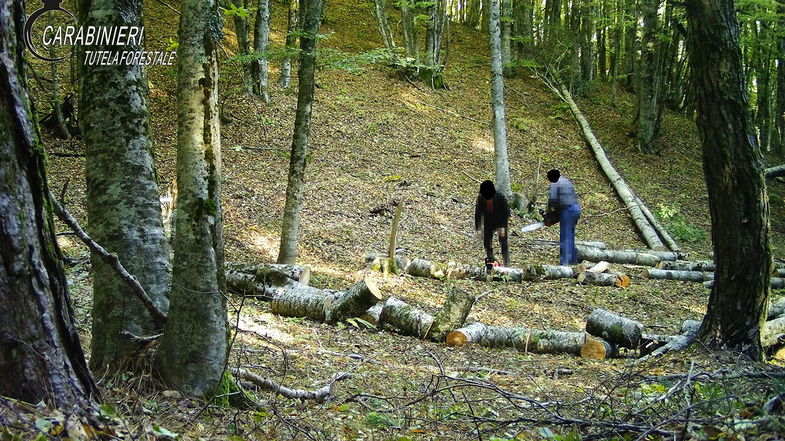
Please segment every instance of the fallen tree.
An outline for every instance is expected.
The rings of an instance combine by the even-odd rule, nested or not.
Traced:
[[[773,289],[785,289],[785,278],[773,277],[770,280],[770,287]],[[704,282],[704,286],[711,289],[714,285],[714,280],[711,280]]]
[[[713,272],[715,269],[715,265],[713,261],[662,261],[657,264],[656,268],[665,270],[688,271],[692,271]]]
[[[228,272],[248,274],[254,275],[259,281],[264,281],[270,278],[270,284],[276,284],[278,280],[278,275],[283,275],[292,280],[304,284],[308,284],[310,280],[311,271],[309,266],[303,265],[277,264],[247,264],[234,262],[230,262],[225,265],[225,271]]]
[[[645,253],[633,251],[605,250],[581,246],[576,246],[578,259],[594,262],[605,261],[612,263],[623,264],[634,264],[654,267],[663,259],[648,252]],[[675,256],[672,260],[676,260]]]
[[[599,273],[586,271],[579,274],[576,279],[579,284],[588,284],[602,286],[615,286],[621,288],[626,288],[630,286],[631,280],[629,276],[623,274],[611,273]]]
[[[480,322],[475,322],[465,327],[457,329],[449,333],[445,341],[446,345],[459,347],[473,342],[482,346],[496,348],[512,348],[524,352],[529,352],[545,354],[556,354],[565,353],[575,355],[581,355],[581,351],[586,341],[585,332],[572,332],[532,329],[524,327],[502,327],[486,325]],[[609,355],[613,350],[608,350]]]
[[[225,276],[227,287],[230,291],[249,296],[257,297],[268,301],[273,299],[279,288],[291,282],[297,282],[307,285],[310,278],[310,270],[307,266],[295,265],[269,264],[265,265],[252,265],[231,263],[226,265]]]
[[[395,297],[390,297],[383,303],[376,322],[377,327],[393,327],[401,334],[422,339],[427,339],[438,342],[442,342],[450,331],[462,326],[476,298],[472,295],[455,289],[446,299],[439,312],[434,316]]]
[[[773,167],[765,169],[764,173],[766,179],[773,179],[776,177],[781,177],[785,176],[785,164],[782,165]]]
[[[573,100],[570,93],[563,84],[550,86],[569,107],[583,134],[601,168],[613,186],[629,212],[633,221],[644,240],[650,249],[663,251],[668,250],[660,239],[656,231],[652,226],[641,209],[639,201],[618,172],[610,162],[603,148],[595,136],[588,122]]]
[[[348,377],[348,374],[342,373],[337,375],[324,386],[318,389],[312,391],[299,389],[294,389],[283,386],[270,379],[264,378],[250,371],[240,368],[232,369],[232,375],[238,378],[249,382],[263,389],[273,392],[286,398],[305,400],[314,400],[318,402],[322,402],[333,393],[334,383]]]
[[[611,343],[630,349],[636,349],[639,345],[643,331],[644,325],[641,323],[624,317],[609,311],[597,308],[587,317],[586,324],[586,332],[594,336],[599,337]]]
[[[714,272],[689,271],[673,270],[667,270],[651,268],[648,268],[643,271],[642,276],[647,279],[657,279],[672,280],[692,282],[703,282],[714,279]]]

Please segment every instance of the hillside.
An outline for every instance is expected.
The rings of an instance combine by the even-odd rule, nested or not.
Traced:
[[[385,249],[393,213],[392,201],[405,200],[398,242],[413,257],[482,264],[483,248],[473,237],[473,209],[479,180],[494,178],[488,52],[485,37],[475,30],[456,25],[452,29],[445,79],[450,89],[434,91],[402,80],[388,67],[365,65],[355,72],[324,66],[318,73],[302,221],[300,262],[313,267],[312,285],[341,289],[352,283],[365,266],[365,253]],[[254,439],[283,439],[302,430],[314,439],[472,439],[470,421],[449,415],[469,411],[453,402],[426,401],[406,407],[402,404],[421,396],[441,365],[450,373],[491,379],[502,388],[546,400],[567,401],[584,397],[588,391],[610,395],[615,381],[630,371],[625,358],[596,362],[565,355],[539,355],[472,347],[453,349],[411,338],[344,325],[337,327],[274,316],[263,301],[231,299],[232,322],[241,324],[232,357],[234,362],[256,367],[290,387],[314,388],[338,372],[353,372],[353,377],[336,384],[336,400],[325,404],[291,402],[261,393],[274,409],[259,417],[218,408],[197,414],[201,405],[171,394],[165,397],[152,389],[150,376],[143,374],[133,388],[121,378],[103,379],[109,398],[131,397],[136,404],[120,409],[138,431],[156,422],[191,439],[239,435]],[[244,93],[240,86],[240,66],[226,59],[221,68],[221,99],[228,122],[222,127],[225,234],[227,261],[272,262],[277,254],[297,91],[272,85],[270,106]],[[394,277],[382,281],[383,290],[433,313],[451,290],[460,289],[479,295],[491,291],[474,308],[471,317],[489,324],[575,331],[583,329],[586,315],[597,306],[640,320],[662,334],[676,333],[684,319],[698,319],[704,314],[708,291],[700,284],[640,279],[641,268],[619,268],[635,278],[629,289],[575,285],[571,280],[515,284]],[[545,170],[558,168],[575,182],[583,212],[577,233],[579,240],[602,240],[614,249],[646,247],[582,138],[567,108],[530,73],[523,69],[505,83],[513,187],[525,193],[535,184],[540,201],[546,200]],[[710,250],[710,224],[697,129],[689,118],[667,111],[658,145],[660,155],[639,154],[628,135],[633,96],[622,92],[617,107],[610,106],[609,84],[598,83],[578,102],[620,173],[655,213],[659,213],[692,258],[706,258]],[[382,46],[369,5],[360,1],[330,0],[322,30],[329,37],[319,42],[324,54],[359,54]],[[162,193],[172,183],[175,163],[175,68],[156,67],[149,71],[151,121]],[[68,269],[86,351],[90,345],[90,282],[86,250],[71,237],[63,235],[60,246],[78,263]],[[85,224],[83,158],[49,156],[49,178],[57,194],[67,180],[66,199],[70,210]],[[533,246],[529,239],[558,240],[558,227],[527,234],[513,233],[510,242],[512,265],[558,262],[558,249]],[[147,1],[145,14],[149,47],[165,48],[176,35],[176,14],[158,2]],[[785,258],[785,185],[770,183],[771,235],[776,257]],[[284,39],[285,5],[273,1],[272,43],[280,49]],[[657,374],[687,371],[691,362],[674,356],[646,367]],[[83,152],[78,141],[60,141],[44,135],[48,152]],[[225,23],[224,48],[229,56],[237,49],[230,20]],[[718,360],[706,355],[696,357],[694,370],[714,370]],[[514,424],[493,429],[493,434],[514,438],[522,429]],[[514,215],[510,229],[516,231],[533,221]],[[632,400],[636,384],[618,393]],[[278,78],[278,64],[271,63],[271,84]],[[47,108],[40,90],[36,91],[39,108]],[[771,157],[768,166],[784,159]],[[540,182],[533,181],[539,167]]]

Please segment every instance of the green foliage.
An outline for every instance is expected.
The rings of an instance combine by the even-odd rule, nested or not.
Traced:
[[[171,37],[169,37],[169,44],[166,49],[168,51],[176,51],[179,47],[179,42]]]
[[[686,218],[682,215],[679,205],[670,205],[658,204],[658,215],[666,224],[668,230],[676,240],[691,242],[700,242],[706,240],[708,235],[706,231],[687,222]]]
[[[554,119],[562,119],[567,116],[570,110],[569,105],[563,102],[558,103],[553,105],[550,109],[550,113],[549,118]]]
[[[520,117],[515,117],[510,120],[511,126],[523,132],[528,132],[531,128],[531,126],[534,121],[533,119]]]
[[[222,8],[223,14],[227,17],[233,17],[237,16],[243,19],[249,19],[256,10],[256,8],[251,7],[247,8],[242,6],[235,6],[231,1],[229,4],[229,8]]]
[[[371,412],[366,415],[366,424],[373,427],[381,427],[400,428],[400,423],[386,414],[375,412]]]

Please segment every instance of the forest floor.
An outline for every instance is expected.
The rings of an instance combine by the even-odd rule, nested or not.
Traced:
[[[314,389],[341,371],[352,376],[335,384],[334,396],[325,403],[290,401],[263,391],[256,395],[267,407],[257,411],[241,411],[203,404],[157,388],[149,375],[120,375],[99,379],[107,401],[125,418],[128,432],[161,437],[157,424],[188,439],[487,439],[567,437],[576,428],[604,439],[625,431],[606,427],[589,427],[579,421],[628,420],[631,411],[655,402],[660,415],[645,414],[639,418],[671,418],[662,428],[681,431],[683,398],[655,400],[677,381],[664,374],[726,370],[765,371],[773,366],[741,362],[732,355],[692,351],[633,366],[631,352],[618,359],[592,361],[566,355],[543,355],[470,346],[458,349],[350,324],[335,326],[271,315],[267,303],[231,296],[230,322],[237,325],[231,360],[290,387]],[[434,90],[402,80],[388,67],[360,63],[358,56],[381,46],[369,3],[348,0],[329,1],[320,43],[323,66],[318,72],[300,239],[300,263],[312,266],[311,285],[341,289],[353,283],[365,268],[365,253],[386,249],[395,200],[405,202],[398,243],[410,256],[480,265],[485,254],[473,236],[473,209],[479,180],[493,179],[493,142],[491,130],[489,56],[485,36],[474,29],[453,25],[445,77],[449,90]],[[684,319],[699,319],[705,311],[708,292],[701,284],[641,279],[642,268],[614,266],[634,278],[629,288],[582,286],[568,280],[516,284],[435,280],[396,275],[380,281],[383,290],[433,314],[453,288],[485,296],[474,307],[469,319],[496,325],[579,331],[592,308],[604,308],[643,322],[652,333],[675,334]],[[222,126],[224,223],[227,261],[274,262],[278,247],[296,97],[296,77],[290,90],[273,85],[270,106],[242,91],[239,64],[223,60],[220,85],[223,114],[230,120]],[[594,160],[566,106],[525,69],[506,81],[509,148],[513,189],[546,200],[545,170],[557,167],[574,182],[583,208],[578,240],[602,240],[614,249],[645,248],[623,206]],[[657,155],[640,154],[629,135],[634,96],[621,91],[615,108],[610,102],[610,85],[597,81],[578,102],[616,167],[694,259],[706,259],[711,248],[708,206],[701,165],[700,142],[694,123],[682,114],[665,111]],[[176,133],[176,68],[156,67],[149,70],[151,121],[162,193],[174,177]],[[716,404],[715,414],[738,418],[758,414],[764,398],[785,392],[785,384],[774,380],[712,382],[706,376],[694,399]],[[57,195],[68,181],[65,197],[69,210],[86,225],[84,160],[51,154],[83,152],[81,142],[56,140],[46,135],[50,184]],[[91,285],[88,254],[71,236],[60,236],[62,249],[77,262],[68,269],[83,344],[89,356]],[[533,221],[516,215],[510,220],[512,265],[558,262],[558,248],[535,246],[529,239],[558,240],[558,228],[546,228],[525,235],[516,231]],[[144,2],[149,49],[162,50],[176,34],[177,16],[159,2]],[[776,257],[785,258],[785,184],[770,182],[771,238]],[[687,437],[716,439],[717,431],[755,438],[768,430],[707,424],[683,425]],[[280,49],[284,39],[285,5],[274,1],[272,43]],[[231,55],[236,47],[231,20],[226,20],[224,49]],[[528,408],[510,393],[547,403],[544,409]],[[35,95],[41,115],[49,111],[40,89]],[[278,78],[279,64],[271,63],[271,83]],[[768,167],[783,162],[783,157],[766,157]]]

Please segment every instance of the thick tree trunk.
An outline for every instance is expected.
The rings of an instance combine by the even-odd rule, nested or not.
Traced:
[[[713,280],[714,276],[713,272],[690,271],[682,270],[667,270],[651,268],[648,268],[643,271],[642,277],[649,279],[657,279],[672,280],[694,282],[704,282],[709,280]]]
[[[603,171],[608,178],[627,208],[636,226],[641,233],[645,241],[651,249],[663,251],[667,249],[660,240],[656,232],[649,223],[642,211],[635,196],[621,176],[612,165],[606,155],[604,150],[593,133],[589,124],[573,100],[569,92],[564,85],[560,85],[560,95],[569,106],[584,135]]]
[[[708,190],[716,268],[715,285],[711,292],[707,310],[700,332],[703,341],[713,348],[732,348],[740,350],[755,360],[762,360],[760,332],[769,295],[768,279],[771,271],[771,255],[768,231],[768,198],[764,181],[761,155],[752,135],[739,43],[738,24],[732,0],[705,0],[687,3],[689,55],[698,104],[697,122],[703,146],[703,166]]]
[[[591,314],[587,317],[586,324],[586,331],[590,334],[604,339],[611,343],[630,349],[636,349],[640,343],[644,325],[641,323],[602,309],[594,309]]]
[[[300,17],[299,4],[299,0],[288,0],[288,19],[287,32],[285,42],[286,56],[283,58],[278,83],[281,87],[286,88],[290,87],[291,73],[292,53],[296,52],[296,46],[297,32],[299,28],[299,21]],[[314,32],[314,36],[319,29],[317,24],[317,31]],[[303,42],[301,38],[301,51]],[[316,43],[314,42],[314,49]]]
[[[167,323],[157,356],[159,374],[171,386],[192,396],[209,396],[223,379],[228,355],[228,330],[224,275],[224,251],[222,231],[220,126],[218,107],[218,47],[221,31],[214,25],[221,22],[216,0],[182,0],[181,5],[178,57],[178,110],[177,179],[179,188],[176,206],[176,224],[171,301]]]
[[[458,290],[454,290],[450,292],[441,309],[434,317],[434,321],[428,336],[432,340],[438,342],[444,341],[448,334],[452,331],[463,326],[466,319],[475,301],[474,295]]]
[[[582,347],[580,353],[581,358],[596,359],[600,360],[615,357],[618,353],[618,346],[601,339],[592,337],[587,337],[585,342]]]
[[[480,322],[474,322],[466,326],[456,329],[448,333],[445,342],[447,346],[461,347],[469,343],[478,343],[486,329],[486,325]]]
[[[347,318],[358,317],[371,307],[383,299],[381,292],[373,280],[366,278],[351,287],[335,300],[325,312],[325,321],[329,323],[334,323]]]
[[[426,338],[433,324],[434,320],[433,316],[394,297],[391,297],[385,302],[379,317],[377,326],[386,325],[390,325],[396,328],[404,335],[413,336],[420,339]]]
[[[252,64],[253,93],[262,97],[264,103],[269,103],[270,99],[268,90],[269,72],[269,62],[266,53],[269,41],[270,1],[271,0],[258,0],[257,4],[257,12],[254,27],[254,54],[257,59]]]
[[[49,210],[48,189],[43,151],[26,86],[23,36],[24,1],[0,2],[0,159],[0,244],[0,383],[0,395],[34,403],[43,401],[52,406],[70,411],[88,406],[99,392],[86,363],[75,324],[60,252],[56,240],[52,216]]]
[[[778,138],[775,143],[775,150],[781,153],[785,152],[785,31],[785,0],[778,0],[778,11],[780,18],[778,24],[778,28],[780,35],[777,44],[778,48],[777,65],[777,76],[776,111],[775,124],[777,128]]]
[[[298,72],[298,97],[290,159],[280,247],[278,258],[278,263],[294,264],[297,258],[297,251],[304,180],[304,175],[307,156],[307,146],[309,138],[315,82],[314,77],[317,52],[317,35],[320,25],[323,0],[303,0],[303,32],[300,38],[300,64]]]
[[[91,238],[119,259],[127,271],[135,277],[158,309],[167,313],[172,279],[169,242],[164,231],[153,152],[153,142],[149,132],[149,114],[147,104],[148,88],[144,65],[85,65],[81,67],[80,117],[86,148],[87,209],[88,231]],[[139,336],[152,334],[160,329],[144,305],[101,255],[91,253],[93,288],[91,365],[94,370],[103,370],[130,356],[136,345],[120,335],[125,331]],[[81,22],[86,26],[142,26],[142,1],[84,0],[80,5]],[[142,46],[130,46],[127,50],[142,50]]]
[[[496,190],[510,201],[512,194],[509,166],[504,97],[504,83],[502,67],[502,60],[500,42],[501,35],[500,22],[499,0],[490,0],[490,34],[492,101],[493,121],[493,131],[494,141]]]
[[[556,354],[565,353],[579,356],[585,340],[585,334],[581,332],[571,332],[531,329],[523,327],[508,328],[504,327],[486,326],[479,341],[479,345],[496,348],[512,348],[524,352],[530,352],[544,354]]]

